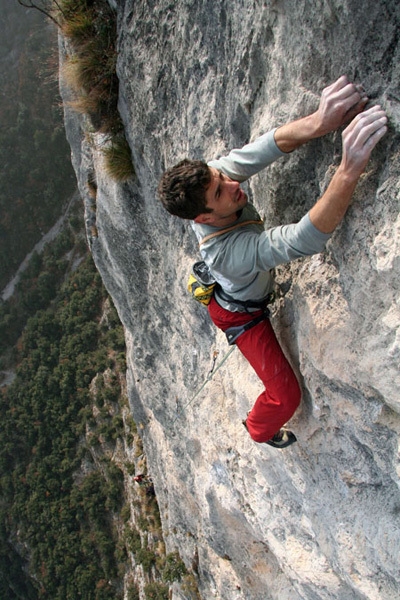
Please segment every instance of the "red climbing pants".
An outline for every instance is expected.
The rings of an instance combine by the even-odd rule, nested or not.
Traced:
[[[254,441],[262,443],[271,439],[294,413],[300,403],[301,391],[295,375],[282,350],[277,340],[269,319],[266,319],[244,333],[237,339],[236,344],[242,353],[251,365],[265,386],[265,390],[260,394],[248,416],[246,424],[251,437]],[[222,308],[213,297],[208,307],[211,318],[215,325],[224,331],[230,327],[244,324],[252,320],[260,313],[231,312]]]

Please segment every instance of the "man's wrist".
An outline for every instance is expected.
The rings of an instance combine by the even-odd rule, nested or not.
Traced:
[[[310,123],[309,127],[310,129],[310,139],[315,139],[323,136],[331,132],[331,129],[327,128],[318,110],[309,116]]]
[[[348,187],[355,186],[360,178],[360,173],[349,168],[345,166],[343,162],[341,162],[337,169],[333,178],[337,181],[343,186]]]
[[[277,128],[274,135],[275,142],[277,146],[282,152],[289,153],[312,139],[319,137],[325,133],[322,130],[322,123],[317,112]]]

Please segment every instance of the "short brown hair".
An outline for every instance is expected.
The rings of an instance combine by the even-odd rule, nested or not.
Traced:
[[[207,189],[211,182],[211,173],[209,168],[206,163],[200,160],[193,160],[185,159],[163,173],[158,188],[158,195],[163,205],[169,213],[185,219],[194,219],[202,213],[212,212],[212,209],[206,207],[206,201],[205,194]]]

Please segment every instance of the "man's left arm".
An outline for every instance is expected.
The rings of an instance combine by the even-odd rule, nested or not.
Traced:
[[[356,115],[364,110],[368,99],[361,87],[349,82],[346,76],[342,76],[335,82],[323,90],[317,111],[305,117],[282,126],[277,129],[274,134],[275,142],[282,152],[289,153],[312,139],[320,137],[335,130],[351,121]]]
[[[319,232],[326,234],[331,234],[343,218],[350,204],[352,196],[359,179],[367,164],[373,149],[387,131],[387,116],[378,104],[355,117],[343,132],[342,137],[343,153],[341,162],[326,191],[309,212],[310,221]]]
[[[242,182],[271,164],[278,159],[312,139],[322,136],[341,127],[364,109],[368,99],[362,91],[355,84],[349,83],[346,77],[342,76],[333,84],[323,90],[317,111],[305,117],[272,130],[262,135],[252,142],[239,149],[232,150],[227,156],[208,162],[208,165],[224,173],[234,180]]]
[[[215,168],[223,173],[235,181],[243,182],[252,176],[268,166],[278,159],[284,156],[284,152],[279,149],[274,139],[274,129],[265,133],[252,142],[238,149],[234,149],[226,156],[220,157],[219,159],[208,162],[208,166]]]

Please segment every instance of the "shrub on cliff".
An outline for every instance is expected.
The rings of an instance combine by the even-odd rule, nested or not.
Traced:
[[[169,553],[166,557],[165,561],[165,565],[162,574],[164,582],[169,582],[180,581],[187,572],[185,565],[177,552],[173,553]]]
[[[118,93],[119,85],[116,70],[117,53],[116,48],[116,13],[106,0],[42,0],[42,2],[26,4],[21,0],[20,4],[43,11],[60,29],[63,35],[69,42],[69,54],[66,58],[63,68],[64,77],[67,84],[75,94],[74,98],[68,102],[69,106],[78,112],[88,116],[94,130],[108,134],[111,143],[105,152],[108,171],[111,177],[119,181],[124,181],[131,177],[134,173],[129,146],[124,136],[124,127],[118,111]]]
[[[156,583],[150,583],[146,585],[144,589],[145,595],[146,600],[168,600],[169,596],[169,590],[167,586],[161,584],[154,582]]]

